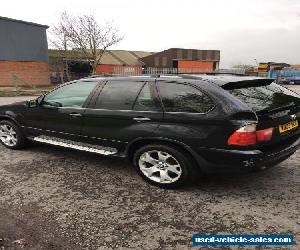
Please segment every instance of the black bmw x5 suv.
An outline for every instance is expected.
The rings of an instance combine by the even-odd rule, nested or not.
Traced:
[[[268,79],[250,77],[202,75],[190,76],[122,77],[100,77],[88,78],[63,84],[35,100],[0,107],[0,139],[3,145],[12,149],[20,149],[27,145],[28,140],[111,156],[127,157],[135,166],[139,174],[148,182],[163,187],[174,187],[189,182],[201,172],[255,169],[276,165],[290,156],[300,147],[300,131],[298,122],[300,115],[300,96]]]

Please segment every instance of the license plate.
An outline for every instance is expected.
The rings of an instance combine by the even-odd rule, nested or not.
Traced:
[[[292,130],[298,127],[299,126],[298,121],[299,120],[295,120],[295,121],[290,122],[286,124],[282,125],[279,126],[279,131],[280,133],[284,133],[288,131]]]

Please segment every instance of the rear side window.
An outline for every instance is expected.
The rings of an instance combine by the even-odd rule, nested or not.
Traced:
[[[280,107],[288,104],[292,102],[299,104],[300,99],[299,98],[300,96],[293,92],[275,83],[271,83],[270,85],[253,87],[248,87],[236,89],[229,90],[230,93],[246,104],[255,111],[266,110]]]
[[[166,82],[159,82],[158,84],[160,92],[164,107],[166,112],[180,112],[201,113],[205,113],[212,109],[214,105],[213,101],[205,94],[199,90],[189,85],[183,84],[174,83]]]
[[[143,88],[139,94],[138,98],[137,98],[134,106],[134,110],[139,111],[161,111],[161,107],[159,102],[156,97],[156,90],[151,88],[150,84],[148,83],[146,83]]]
[[[135,100],[142,87],[145,82],[137,82],[117,81],[110,81],[105,85],[100,94],[97,100],[95,108],[99,109],[120,110],[131,110]]]

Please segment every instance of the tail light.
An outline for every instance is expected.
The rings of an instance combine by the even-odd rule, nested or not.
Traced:
[[[256,131],[257,139],[258,142],[263,142],[271,140],[271,139],[273,135],[273,128],[267,128],[269,129],[260,130]]]
[[[239,129],[232,134],[228,140],[228,145],[248,146],[257,144],[259,142],[264,142],[270,140],[271,140],[273,133],[273,128],[270,128],[262,130],[256,130],[256,124],[252,124],[243,127]]]

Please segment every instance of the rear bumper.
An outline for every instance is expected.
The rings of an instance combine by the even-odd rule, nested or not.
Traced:
[[[266,152],[259,150],[240,151],[238,150],[212,149],[198,149],[197,151],[199,155],[198,161],[201,168],[205,172],[221,172],[250,170],[256,167],[265,166],[269,166],[280,162],[287,158],[294,153],[300,148],[300,136],[298,139],[288,146],[283,148]]]

